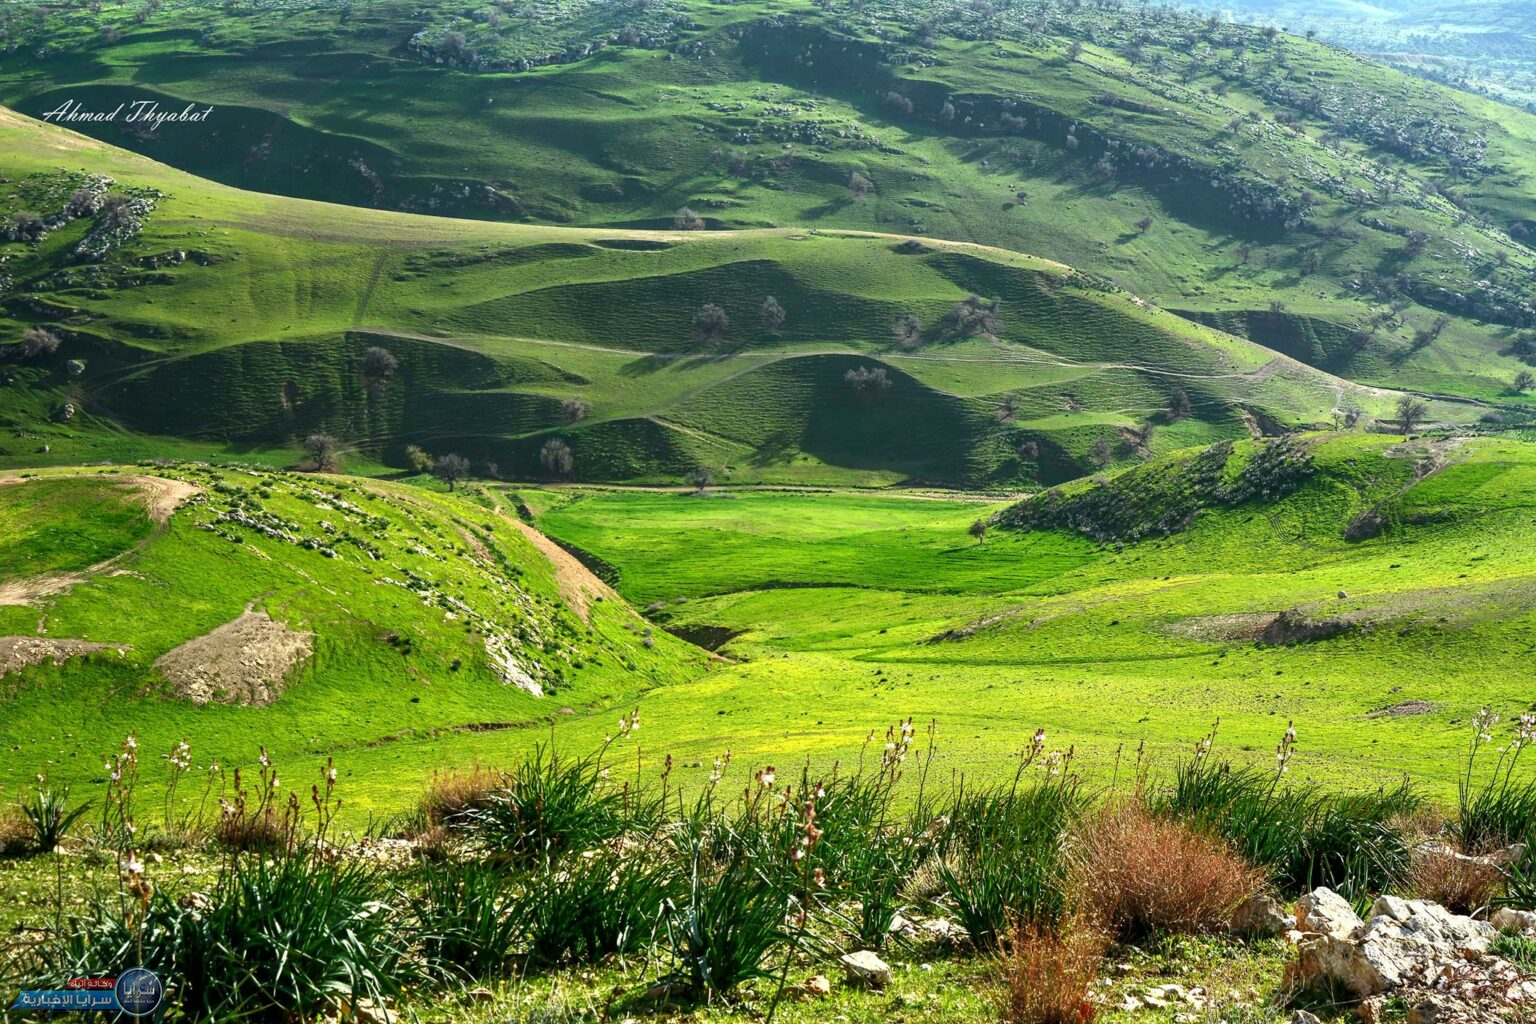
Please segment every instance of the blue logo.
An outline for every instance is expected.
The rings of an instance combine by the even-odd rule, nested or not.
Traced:
[[[158,1008],[163,998],[163,986],[155,974],[145,968],[133,968],[126,971],[117,978],[114,991],[122,1012],[133,1017],[144,1017],[150,1015]]]

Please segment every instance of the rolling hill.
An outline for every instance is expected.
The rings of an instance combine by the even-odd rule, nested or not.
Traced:
[[[100,11],[60,6],[11,11],[0,69],[0,100],[39,116],[72,101],[92,110],[139,98],[175,111],[190,103],[214,108],[204,123],[76,125],[186,170],[241,187],[372,207],[528,223],[667,229],[684,206],[712,229],[787,227],[866,230],[955,239],[1040,255],[1121,284],[1127,291],[1359,383],[1502,402],[1536,345],[1520,336],[1532,323],[1533,117],[1493,101],[1430,83],[1320,42],[1117,0],[999,5],[798,3],[505,4],[483,11],[381,0],[364,4],[264,2],[219,7],[160,0]]]
[[[0,389],[8,465],[208,454],[291,465],[296,440],[323,430],[348,443],[354,471],[403,465],[406,445],[469,456],[484,476],[675,481],[701,465],[738,482],[926,483],[1003,487],[1070,479],[1117,461],[1348,415],[1365,425],[1395,416],[1395,393],[1357,385],[1254,343],[1164,312],[1100,279],[1046,260],[977,245],[864,233],[775,229],[692,232],[508,225],[350,208],[244,192],[197,178],[62,129],[0,112],[0,205],[41,236],[5,245],[5,323],[13,337],[46,330],[58,346],[13,345]],[[1468,423],[1487,411],[1475,402],[1431,401],[1431,418]],[[705,338],[696,318],[712,305],[727,319]],[[565,445],[572,465],[550,465],[546,446]],[[906,316],[920,325],[899,344],[892,325]],[[386,370],[369,371],[369,350],[385,349]],[[768,323],[761,309],[771,295],[782,315]]]

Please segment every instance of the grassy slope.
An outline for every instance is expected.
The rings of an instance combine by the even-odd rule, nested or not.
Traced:
[[[1113,3],[1073,9],[1026,3],[987,15],[925,4],[822,9],[794,0],[674,7],[692,23],[657,50],[610,46],[591,57],[522,73],[475,73],[424,64],[401,45],[418,30],[462,30],[485,55],[529,55],[609,37],[613,26],[576,15],[511,18],[496,32],[450,8],[390,2],[208,11],[172,2],[140,24],[131,8],[104,14],[124,35],[108,44],[81,11],[16,16],[12,32],[27,44],[0,62],[0,98],[36,114],[70,95],[94,106],[132,94],[217,104],[212,122],[113,140],[227,182],[351,203],[551,223],[663,226],[684,202],[724,227],[789,224],[926,233],[1039,253],[1116,279],[1160,304],[1205,316],[1334,372],[1371,384],[1499,399],[1520,365],[1506,353],[1512,331],[1466,307],[1430,347],[1409,346],[1436,311],[1413,303],[1396,315],[1352,285],[1362,271],[1474,298],[1485,291],[1527,303],[1532,251],[1506,233],[1536,223],[1530,190],[1536,118],[1375,65],[1323,44]],[[1339,104],[1363,98],[1406,125],[1437,124],[1457,140],[1487,139],[1482,162],[1463,167],[1439,149],[1392,153],[1340,123]],[[1234,167],[1239,179],[1315,203],[1307,228],[1285,231],[1230,215],[1228,198],[1205,183]],[[1187,169],[1143,172],[1128,151],[1148,148],[1190,161]],[[856,171],[874,183],[867,201],[852,202],[845,185]],[[1409,230],[1432,237],[1422,254],[1403,249]],[[1108,145],[1118,169],[1106,180],[1094,172]],[[1377,323],[1362,351],[1350,344],[1351,329]],[[881,100],[890,91],[914,101],[910,115]],[[1032,126],[1011,129],[1000,118],[1020,112]],[[926,40],[913,26],[932,15]],[[1278,295],[1286,313],[1266,312]]]
[[[652,738],[684,760],[728,749],[761,758],[852,756],[868,730],[907,715],[939,720],[947,767],[994,776],[1042,725],[1099,771],[1109,773],[1122,743],[1167,759],[1220,719],[1224,740],[1261,760],[1292,718],[1303,736],[1302,774],[1335,783],[1387,781],[1405,771],[1444,795],[1450,790],[1471,713],[1485,703],[1507,713],[1526,707],[1524,655],[1533,640],[1536,555],[1529,524],[1536,491],[1536,452],[1517,442],[1471,441],[1443,450],[1383,438],[1344,435],[1320,440],[1313,453],[1320,472],[1296,493],[1274,504],[1205,512],[1189,532],[1116,550],[1068,533],[997,530],[981,546],[965,537],[965,526],[991,509],[964,501],[819,495],[740,494],[710,498],[635,492],[540,491],[525,494],[542,527],[620,567],[621,591],[691,636],[738,634],[722,650],[741,663],[698,682],[656,690],[642,703]],[[1354,628],[1335,638],[1286,646],[1259,645],[1245,632],[1254,622],[1291,608],[1312,619],[1345,618]],[[1342,528],[1367,507],[1380,508],[1394,526],[1377,539],[1346,543]],[[1428,701],[1431,711],[1401,718],[1374,713],[1406,701]],[[1415,483],[1415,466],[1430,455],[1445,466]],[[967,638],[935,640],[950,630],[979,625]]]
[[[1245,409],[1285,423],[1320,423],[1339,405],[1390,417],[1394,395],[1360,387],[1097,286],[1053,262],[973,245],[934,242],[920,254],[898,252],[891,236],[773,230],[689,233],[503,225],[355,209],[235,191],[11,113],[0,113],[0,168],[22,193],[64,168],[84,167],[164,193],[139,239],[107,260],[102,278],[77,279],[62,255],[87,229],[79,221],[36,246],[10,245],[7,269],[20,285],[6,307],[15,322],[48,324],[68,339],[52,359],[18,364],[0,398],[13,431],[3,456],[11,466],[164,452],[282,460],[293,438],[324,429],[359,447],[361,472],[382,456],[398,464],[405,443],[460,452],[523,477],[539,475],[538,450],[553,435],[570,439],[580,477],[613,480],[677,478],[702,462],[738,481],[885,483],[911,479],[1002,486],[1066,479],[1090,469],[1089,449],[1104,439],[1115,458],[1134,458],[1121,429],[1151,422],[1153,453],[1246,433]],[[971,290],[1002,299],[1001,340],[957,339],[932,326],[921,351],[892,351],[890,323],[907,312],[932,325]],[[691,313],[708,301],[724,304],[734,324],[724,346],[703,351],[691,340]],[[371,394],[361,379],[361,353],[372,344],[390,348],[401,368],[382,393]],[[860,399],[842,380],[849,369],[884,364],[895,386],[878,400]],[[765,334],[756,315],[764,294],[776,294],[789,316],[779,333]],[[145,269],[136,254],[193,253],[179,265]],[[1164,411],[1176,390],[1187,393],[1192,416],[1172,423]],[[588,403],[588,419],[568,426],[560,407],[568,397]],[[1434,415],[1467,420],[1477,407],[1434,402]],[[80,411],[68,424],[50,419],[66,400]],[[85,358],[83,376],[67,376],[66,359]]]
[[[643,641],[644,623],[619,601],[592,603],[588,624],[562,598],[549,562],[486,503],[417,489],[320,478],[188,466],[149,470],[204,489],[162,529],[151,530],[143,505],[113,471],[82,471],[0,486],[0,550],[41,551],[44,534],[84,529],[73,549],[52,543],[46,564],[0,563],[0,585],[44,571],[71,570],[116,555],[120,561],[60,594],[0,608],[0,636],[40,636],[132,645],[122,656],[109,652],[32,666],[4,676],[0,740],[11,753],[0,770],[0,790],[11,792],[42,771],[80,785],[98,776],[101,757],[137,729],[149,783],[159,792],[160,756],[182,738],[190,742],[198,764],[250,765],[264,743],[292,785],[308,786],[315,761],[336,754],[356,821],[377,809],[399,810],[438,763],[458,763],[454,742],[468,727],[515,730],[591,704],[621,704],[658,681],[682,682],[700,669],[700,653],[662,634],[652,647]],[[314,635],[313,656],[290,677],[286,693],[267,707],[192,703],[175,695],[153,663],[161,654],[238,616],[249,607]],[[485,638],[500,636],[522,666],[551,691],[540,699],[504,682],[491,668]],[[269,537],[218,518],[236,508],[250,516],[275,516],[292,540]],[[368,747],[388,771],[353,776],[349,754]],[[50,528],[31,525],[46,514]]]

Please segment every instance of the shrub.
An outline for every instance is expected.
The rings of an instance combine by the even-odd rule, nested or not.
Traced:
[[[178,904],[158,889],[138,914],[126,919],[116,897],[99,901],[88,917],[69,919],[63,932],[40,946],[41,975],[26,986],[63,989],[69,978],[116,973],[139,964],[155,972],[166,983],[168,1003],[191,1019],[313,1019],[334,1011],[340,1003],[370,999],[380,1003],[413,980],[406,954],[406,933],[386,899],[387,891],[376,870],[355,862],[332,862],[315,855],[278,859],[236,858],[221,876],[215,892],[200,904]]]
[[[1414,852],[1404,880],[1408,890],[1413,896],[1440,904],[1455,913],[1469,915],[1494,903],[1504,888],[1504,873],[1493,863],[1456,856],[1453,851],[1426,847]]]
[[[774,948],[788,941],[785,920],[788,903],[785,892],[758,865],[742,843],[738,842],[723,866],[712,865],[696,849],[682,894],[664,920],[664,934],[673,965],[671,980],[684,983],[697,996],[708,1000],[732,993],[742,982],[767,975],[766,958]]]
[[[1093,1006],[1088,1001],[1089,991],[1097,975],[1107,944],[1105,936],[1077,920],[1059,928],[1038,924],[1018,925],[1011,932],[1002,961],[1004,988],[1000,1009],[1000,1020],[1005,1024],[1080,1024],[1093,1019]]]
[[[51,355],[59,349],[61,341],[57,334],[45,328],[27,328],[22,335],[21,344],[23,358],[30,359],[45,355]]]
[[[532,964],[543,967],[571,960],[594,963],[609,955],[632,952],[653,940],[662,915],[678,891],[674,861],[640,852],[627,854],[606,850],[588,855],[578,855],[556,861],[522,879],[520,896],[516,901],[518,933]]]
[[[313,470],[317,472],[334,472],[339,468],[340,458],[340,440],[330,435],[319,432],[306,437],[303,442],[303,449],[308,456]]]
[[[498,975],[507,967],[520,925],[513,915],[506,874],[478,861],[429,866],[422,872],[422,888],[411,904],[411,918],[425,958],[447,974],[460,974],[475,979]]]
[[[46,853],[55,850],[71,828],[89,807],[89,802],[81,804],[72,810],[68,808],[69,787],[65,786],[54,786],[44,777],[40,777],[33,795],[21,803],[21,810],[32,831],[32,837],[38,851]]]
[[[19,807],[0,809],[0,856],[12,856],[20,854],[31,848],[35,838],[35,831]]]
[[[1023,920],[1049,925],[1061,920],[1067,909],[1067,874],[1062,839],[1085,805],[1076,783],[1065,777],[1028,787],[959,794],[947,813],[948,824],[939,841],[939,873],[960,922],[979,945],[1001,946],[1011,924]]]
[[[539,457],[541,465],[550,475],[562,477],[570,475],[574,468],[574,453],[567,442],[559,438],[551,438],[542,446]]]
[[[590,850],[624,832],[626,825],[622,793],[604,779],[599,755],[571,758],[541,745],[528,754],[520,766],[490,795],[484,807],[470,811],[465,822],[472,837],[492,853],[519,863],[546,861],[567,852]]]
[[[489,768],[475,766],[469,769],[434,774],[421,800],[420,808],[428,824],[454,826],[466,824],[472,812],[487,807],[493,793],[502,780],[500,774]]]
[[[1473,781],[1482,748],[1493,742],[1492,731],[1499,721],[1498,716],[1484,707],[1474,718],[1473,730],[1463,771],[1458,783],[1458,807],[1452,830],[1464,850],[1475,853],[1490,852],[1503,846],[1536,838],[1536,782],[1515,779],[1514,775],[1525,748],[1536,741],[1536,716],[1522,715],[1515,721],[1512,740],[1499,750],[1498,758],[1482,782]]]
[[[1232,911],[1259,888],[1263,874],[1248,864],[1223,841],[1182,823],[1153,816],[1139,802],[1105,808],[1090,821],[1082,833],[1082,850],[1075,871],[1078,893],[1099,926],[1127,941],[1156,932],[1201,933],[1220,931],[1227,926]]]

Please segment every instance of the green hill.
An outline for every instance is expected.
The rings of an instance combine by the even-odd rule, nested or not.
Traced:
[[[724,5],[677,1],[642,6],[509,4],[492,11],[413,2],[259,2],[223,7],[161,0],[96,11],[58,6],[10,10],[0,68],[0,100],[38,116],[72,100],[91,110],[141,97],[178,111],[187,103],[214,106],[206,123],[77,125],[166,162],[233,185],[365,206],[530,223],[665,229],[686,205],[713,228],[811,227],[922,234],[1035,253],[1120,283],[1129,291],[1360,383],[1510,402],[1509,385],[1536,347],[1520,334],[1532,326],[1533,116],[1302,38],[1119,0],[1080,4],[814,3],[786,0]]]
[[[0,739],[12,753],[0,771],[0,788],[10,791],[43,770],[69,784],[97,777],[102,756],[134,729],[150,763],[184,739],[199,763],[250,764],[260,743],[279,765],[304,765],[369,749],[390,760],[393,744],[409,742],[411,759],[349,786],[358,816],[381,805],[398,811],[405,780],[420,780],[440,763],[461,763],[451,749],[461,737],[538,726],[589,706],[621,705],[660,681],[689,679],[701,670],[701,652],[650,629],[621,599],[488,500],[339,478],[169,464],[118,470],[74,470],[0,479],[0,697],[6,709]]]
[[[701,464],[737,482],[928,483],[1005,487],[1069,479],[1106,465],[1285,425],[1320,425],[1341,414],[1390,421],[1397,395],[1353,384],[1271,350],[1159,310],[1101,280],[1045,260],[975,245],[850,232],[755,231],[685,232],[505,225],[348,208],[232,190],[9,112],[0,114],[0,206],[36,236],[4,245],[4,329],[15,339],[46,330],[58,347],[14,344],[0,373],[1,449],[10,466],[168,455],[233,457],[291,465],[296,440],[322,430],[349,444],[354,471],[403,465],[406,444],[470,456],[478,473],[536,479],[550,473],[541,453],[552,440],[569,446],[577,480],[677,480]],[[1486,411],[1475,403],[1430,402],[1432,419],[1467,422]],[[700,337],[695,317],[713,304],[728,320],[714,337]],[[892,325],[907,316],[920,326],[899,344]],[[369,349],[386,349],[387,369],[369,371]],[[772,295],[783,316],[765,323],[761,308]]]

